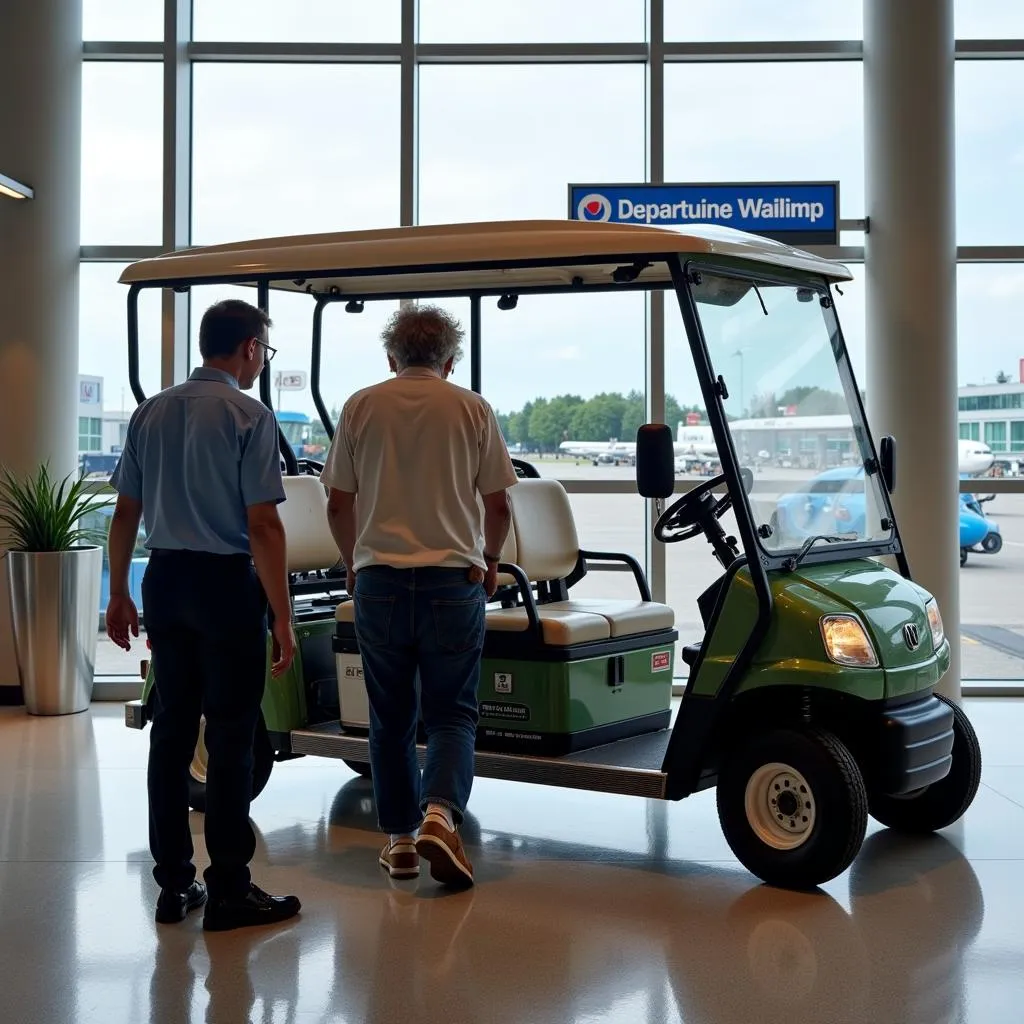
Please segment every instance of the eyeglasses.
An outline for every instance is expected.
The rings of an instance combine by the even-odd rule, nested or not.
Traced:
[[[257,343],[266,349],[267,354],[266,359],[268,363],[273,359],[277,351],[275,348],[264,342],[257,340]]]

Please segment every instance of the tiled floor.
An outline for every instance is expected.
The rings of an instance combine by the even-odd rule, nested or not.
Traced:
[[[126,730],[119,706],[98,704],[80,716],[32,719],[16,708],[0,710],[0,1020],[4,1024],[283,1021],[293,1022],[499,1024],[524,1022],[779,1024],[1000,1024],[1024,1018],[1024,701],[977,699],[965,703],[981,737],[985,761],[982,790],[962,823],[924,841],[906,842],[873,825],[853,869],[810,896],[763,887],[734,860],[720,832],[712,792],[673,805],[478,779],[465,832],[479,884],[466,894],[442,895],[426,874],[417,882],[390,884],[376,866],[378,844],[370,786],[339,763],[309,758],[280,764],[251,812],[259,837],[253,876],[271,891],[298,893],[305,905],[300,919],[276,928],[204,935],[197,914],[178,927],[156,927],[146,828],[145,767],[148,734]],[[200,868],[204,865],[201,816],[193,822]]]

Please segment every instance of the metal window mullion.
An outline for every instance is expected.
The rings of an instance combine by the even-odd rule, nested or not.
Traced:
[[[861,40],[823,41],[742,41],[720,42],[673,42],[664,44],[665,60],[670,63],[691,62],[751,62],[863,60],[863,44]]]
[[[270,43],[221,41],[223,42],[191,42],[188,46],[188,55],[193,62],[293,63],[396,63],[402,59],[403,45],[391,43]]]
[[[399,223],[403,226],[415,225],[418,220],[418,70],[416,58],[417,16],[417,0],[401,0],[400,89],[400,214]]]
[[[191,38],[192,0],[165,0],[163,159],[163,198],[162,249],[167,252],[186,247],[190,240],[191,218],[191,94],[192,75],[188,47]],[[185,379],[188,369],[189,294],[161,289],[161,388],[167,388]]]
[[[649,50],[646,72],[647,156],[648,180],[653,184],[664,183],[664,0],[647,0],[646,10]],[[665,298],[663,289],[656,289],[648,294],[649,319],[646,349],[646,408],[648,422],[664,422],[666,409],[665,344]],[[665,545],[654,541],[654,526],[659,516],[654,502],[646,499],[646,566],[653,599],[664,604],[667,591],[667,562]]]
[[[144,62],[161,62],[164,58],[164,44],[160,42],[85,41],[83,45],[82,54],[84,60],[91,61]]]
[[[647,61],[649,47],[644,43],[500,43],[496,44],[482,43],[454,44],[443,43],[421,44],[415,45],[415,58],[418,64],[485,64],[526,63],[531,64],[554,63],[640,63]]]

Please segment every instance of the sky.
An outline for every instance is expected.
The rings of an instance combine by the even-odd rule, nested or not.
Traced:
[[[396,225],[399,217],[399,67],[203,63],[194,66],[192,242],[199,244],[283,234]],[[566,218],[568,183],[645,181],[645,78],[643,65],[423,66],[419,82],[418,219],[421,223],[520,218]],[[667,181],[839,180],[842,217],[864,216],[862,70],[858,61],[806,64],[669,65],[665,75]],[[484,303],[483,391],[498,411],[512,411],[534,397],[643,389],[646,306],[641,295],[535,297],[506,313]],[[88,245],[160,244],[161,66],[88,61],[84,66],[82,243]],[[959,62],[956,73],[957,241],[963,245],[1024,245],[1024,212],[1018,185],[1024,174],[1024,111],[1008,97],[1024,95],[1024,62]],[[643,0],[533,0],[501,5],[465,0],[421,0],[421,42],[643,41]],[[195,0],[195,38],[204,40],[396,42],[399,0]],[[721,0],[714,4],[666,0],[666,35],[669,40],[856,38],[861,34],[861,5],[855,0]],[[960,383],[982,383],[1003,370],[1015,375],[1024,350],[1024,264],[962,265],[957,276]],[[125,345],[126,292],[115,263],[82,266],[79,372],[104,376],[107,409],[131,408]],[[369,304],[359,316],[332,308],[325,319],[324,394],[329,406],[387,374],[378,333],[393,305]],[[160,0],[84,0],[86,39],[156,39],[163,29]],[[309,370],[312,302],[299,295],[272,298],[274,370]],[[1016,0],[958,0],[956,30],[960,37],[1024,37],[1024,4]],[[666,334],[667,390],[685,404],[696,396],[677,307],[669,301]],[[836,302],[858,380],[864,386],[864,306],[863,267]],[[159,303],[154,293],[142,299],[142,382],[150,393],[159,386]],[[207,304],[224,295],[253,293],[208,288],[194,291],[193,328]],[[282,406],[313,412],[309,391],[288,395]],[[468,329],[468,301],[451,304]],[[455,379],[468,385],[468,354]]]

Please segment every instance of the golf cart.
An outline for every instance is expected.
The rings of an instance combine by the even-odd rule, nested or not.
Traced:
[[[971,724],[959,707],[934,692],[951,659],[936,600],[912,580],[889,497],[894,486],[895,442],[872,440],[832,300],[831,285],[852,277],[845,267],[778,242],[707,225],[675,230],[605,223],[531,221],[413,227],[273,239],[202,248],[141,261],[127,267],[131,384],[139,401],[137,301],[141,289],[229,283],[253,286],[263,309],[275,290],[309,294],[312,306],[311,394],[330,437],[335,431],[319,391],[323,312],[332,303],[469,298],[472,388],[480,391],[481,303],[495,301],[504,311],[553,293],[587,295],[661,289],[674,294],[685,329],[685,342],[721,459],[720,473],[700,483],[676,481],[671,431],[652,422],[637,432],[636,474],[639,493],[656,504],[655,540],[665,544],[706,539],[721,573],[697,600],[705,634],[681,648],[689,677],[674,719],[670,695],[678,633],[672,608],[653,600],[641,566],[626,554],[582,548],[563,486],[522,462],[511,495],[514,521],[499,564],[501,586],[488,608],[475,768],[478,776],[674,801],[714,786],[724,835],[741,863],[770,884],[804,888],[827,881],[849,866],[863,842],[868,812],[886,826],[918,833],[942,829],[965,813],[980,783],[980,750]],[[267,679],[255,761],[253,795],[265,785],[274,761],[311,754],[341,759],[360,772],[368,771],[367,715],[351,603],[326,522],[326,496],[314,463],[298,461],[282,439],[287,498],[283,506],[299,652],[288,674]],[[865,516],[856,527],[791,541],[771,527],[775,502],[754,493],[752,474],[740,465],[730,426],[741,407],[724,373],[740,336],[749,353],[747,372],[788,372],[784,387],[809,383],[847,404],[864,479]],[[607,560],[622,563],[636,582],[636,600],[580,598],[574,590],[592,567]],[[126,724],[141,728],[147,722],[154,663],[140,700],[126,705]],[[202,740],[194,762],[193,806],[202,807]],[[260,396],[270,406],[269,375],[265,371]],[[738,537],[722,527],[728,512]]]

